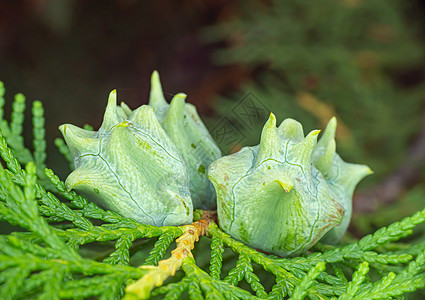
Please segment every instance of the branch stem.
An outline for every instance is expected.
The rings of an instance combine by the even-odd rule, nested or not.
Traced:
[[[151,266],[141,265],[139,268],[149,271],[145,275],[135,282],[126,287],[126,294],[124,299],[128,300],[133,299],[145,299],[149,298],[151,291],[156,287],[162,285],[167,278],[174,275],[181,267],[185,258],[189,257],[193,258],[191,250],[193,249],[195,244],[199,239],[200,236],[205,235],[206,230],[211,222],[213,222],[210,212],[205,211],[201,219],[189,225],[177,227],[184,233],[176,240],[177,247],[171,253],[171,257],[167,259],[159,261],[157,266]]]

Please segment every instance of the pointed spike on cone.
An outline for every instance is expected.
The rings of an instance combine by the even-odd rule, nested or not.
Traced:
[[[335,116],[329,120],[324,132],[316,146],[318,148],[325,148],[329,144],[330,140],[334,139],[337,125],[337,120]]]
[[[99,130],[100,131],[108,131],[115,125],[121,121],[119,116],[117,112],[117,93],[115,89],[109,93],[108,103],[105,112],[102,124]]]
[[[280,180],[275,180],[274,182],[278,183],[285,192],[288,193],[291,191],[294,186],[293,182],[287,182],[287,180],[284,181]]]
[[[187,97],[188,96],[184,93],[179,93],[175,95],[172,100],[174,100],[174,98],[178,98],[176,99],[182,98],[185,102],[185,100]]]
[[[65,187],[68,192],[72,190],[75,186],[79,184],[79,181],[81,181],[81,169],[79,168],[70,173],[66,180],[65,181]]]
[[[354,178],[356,175],[358,179],[357,180],[359,181],[356,184],[362,179],[365,177],[374,173],[368,166],[364,165],[355,165],[355,169],[354,174],[355,172]]]
[[[156,70],[152,73],[151,80],[151,88],[149,102],[148,104],[154,107],[155,108],[157,108],[163,105],[167,105],[168,104],[164,96],[160,80],[159,74]]]
[[[179,114],[180,112],[183,113],[184,111],[185,100],[187,96],[187,95],[183,93],[178,93],[180,94],[176,94],[171,101],[169,111],[174,110],[172,111],[177,111]]]
[[[109,95],[108,100],[107,108],[110,107],[116,107],[117,105],[117,93],[116,89],[115,89],[111,91]]]
[[[125,102],[122,101],[119,106],[116,107],[117,114],[123,119],[128,119],[130,116],[132,112],[132,111]]]
[[[127,117],[128,117],[126,113],[122,108],[121,106],[117,106],[116,109],[118,116],[122,119],[127,119]]]
[[[166,115],[164,119],[163,124],[165,128],[170,128],[175,127],[175,124],[181,122],[184,116],[185,110],[185,100],[187,96],[183,93],[178,93],[180,94],[175,95],[171,101],[170,106]]]
[[[317,138],[320,132],[320,130],[312,130],[304,139],[304,140],[297,145],[297,148],[299,148],[299,159],[298,163],[302,165],[310,165],[312,161],[312,156],[315,145],[316,146],[317,142]]]
[[[327,146],[326,150],[321,157],[315,160],[314,164],[319,171],[324,175],[328,175],[327,174],[332,164],[334,155],[336,150],[336,144],[334,139],[331,139],[328,145]]]
[[[105,175],[99,170],[90,168],[86,166],[81,166],[71,172],[65,181],[65,187],[68,192],[73,189],[81,190],[81,188],[85,189],[86,188],[91,187],[91,191],[97,185],[100,191],[102,190],[101,186],[105,184]]]
[[[60,126],[59,125],[59,129],[64,136],[70,132],[72,134],[82,138],[95,138],[96,134],[96,131],[86,130],[71,124],[64,124]]]
[[[347,192],[348,193],[352,194],[357,184],[365,177],[369,175],[373,174],[373,172],[369,167],[365,165],[355,164],[346,163],[346,169],[344,173],[346,174],[343,178],[341,185],[344,186]]]
[[[269,118],[263,128],[261,135],[261,139],[259,147],[258,154],[256,162],[256,165],[259,165],[264,160],[275,156],[278,151],[279,144],[279,137],[277,133],[276,123],[276,119],[273,113],[271,113]]]
[[[99,151],[99,140],[95,138],[96,132],[94,131],[89,131],[70,124],[64,124],[59,127],[59,129],[63,135],[64,139],[65,139],[66,143],[70,149],[73,158],[81,153],[88,153],[97,154]]]
[[[320,134],[321,130],[312,130],[304,139],[304,144],[310,148],[314,148],[314,147],[317,143],[317,139],[319,134]]]
[[[304,138],[304,134],[302,124],[297,121],[293,119],[289,118],[286,118],[281,124],[278,129],[279,134],[284,138],[286,139],[301,140]]]
[[[120,104],[120,106],[122,109],[127,115],[128,116],[130,115],[132,111],[128,105],[123,101]]]
[[[148,128],[152,124],[157,124],[160,126],[154,112],[154,108],[148,105],[142,105],[142,106],[133,111],[133,112],[129,120],[129,122],[139,126],[143,128]]]

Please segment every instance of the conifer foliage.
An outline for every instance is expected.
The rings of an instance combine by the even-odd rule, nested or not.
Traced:
[[[195,211],[196,221],[190,225],[175,227],[169,226],[157,227],[142,224],[101,208],[72,191],[67,191],[64,184],[51,169],[45,168],[46,150],[43,109],[41,102],[32,102],[33,141],[31,150],[24,145],[23,134],[25,99],[21,93],[15,96],[9,122],[3,116],[5,88],[0,82],[0,154],[2,158],[0,169],[0,220],[3,224],[10,223],[8,231],[0,236],[0,294],[2,299],[145,299],[149,298],[170,299],[378,299],[395,298],[425,287],[425,242],[421,240],[398,241],[411,235],[415,226],[425,221],[425,209],[359,240],[334,246],[319,244],[313,250],[298,257],[282,258],[262,253],[239,242],[220,230],[211,211]],[[210,249],[201,248],[202,252],[196,252],[201,236],[209,240]],[[62,141],[58,140],[59,151],[69,158]],[[209,258],[207,264],[203,265],[200,258],[203,254]],[[147,253],[142,262],[137,260],[141,253]]]

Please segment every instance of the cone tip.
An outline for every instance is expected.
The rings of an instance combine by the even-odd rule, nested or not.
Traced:
[[[285,183],[280,180],[275,180],[275,182],[279,184],[283,190],[285,190],[286,193],[288,193],[292,190],[293,186],[293,184],[291,184]]]
[[[312,136],[316,136],[320,134],[321,130],[312,130],[309,135]]]

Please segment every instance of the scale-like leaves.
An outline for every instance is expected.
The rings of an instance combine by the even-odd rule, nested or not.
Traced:
[[[319,244],[306,255],[284,259],[262,253],[234,239],[222,231],[207,213],[198,210],[195,214],[200,221],[188,226],[173,227],[169,226],[156,227],[139,223],[113,212],[104,210],[72,191],[67,191],[64,184],[51,169],[44,169],[46,154],[43,110],[40,102],[33,103],[33,151],[25,148],[22,133],[24,99],[21,95],[15,98],[11,124],[3,119],[4,89],[0,83],[0,154],[3,160],[0,170],[0,220],[13,225],[7,233],[0,235],[0,294],[2,299],[81,299],[87,298],[114,299],[139,297],[128,286],[144,289],[150,297],[168,299],[257,299],[261,298],[278,299],[327,299],[332,298],[351,299],[384,298],[396,297],[425,287],[425,242],[421,240],[399,240],[412,234],[414,228],[425,221],[425,209],[417,213],[350,244],[332,246]],[[149,274],[161,277],[161,286],[143,283],[154,279]],[[161,271],[162,267],[171,267],[171,272],[166,274]],[[189,253],[192,246],[203,251]],[[174,248],[175,240],[177,247],[168,258],[169,249]],[[175,272],[175,277],[169,282],[165,280]],[[199,235],[205,236],[197,246]],[[204,244],[210,238],[210,245]],[[67,154],[63,147],[61,153]]]

